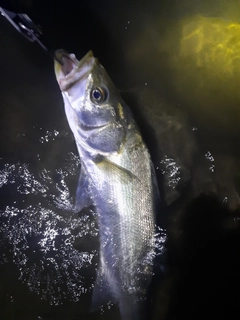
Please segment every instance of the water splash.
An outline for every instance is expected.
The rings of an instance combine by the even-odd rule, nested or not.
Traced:
[[[97,251],[94,247],[82,248],[87,250],[80,252],[74,247],[75,242],[87,236],[97,239],[98,233],[95,214],[92,210],[80,217],[72,212],[74,197],[71,197],[66,179],[71,175],[75,175],[79,170],[79,159],[74,153],[69,153],[66,168],[55,168],[54,173],[58,182],[54,184],[51,176],[52,172],[45,168],[35,175],[31,172],[29,164],[17,162],[16,164],[4,163],[2,159],[0,174],[0,188],[10,187],[15,199],[11,199],[12,204],[6,205],[0,212],[0,244],[3,249],[0,258],[0,264],[6,263],[9,256],[12,262],[18,266],[19,280],[28,285],[29,290],[40,295],[42,299],[47,299],[52,304],[56,305],[66,300],[78,301],[82,293],[85,293],[93,287],[86,284],[84,270],[93,264],[93,258],[97,256]],[[7,245],[11,247],[11,252],[3,252]]]
[[[213,164],[215,160],[210,151],[207,151],[206,155],[205,153],[205,157],[209,162],[210,160],[211,164],[209,168],[210,171],[213,172],[215,171],[215,165]]]
[[[165,156],[160,162],[161,165],[163,165],[162,174],[167,178],[169,187],[174,188],[172,189],[176,188],[176,187],[181,179],[180,174],[181,176],[180,168],[181,170],[181,167],[177,165],[176,161],[172,158],[169,158],[166,154]],[[158,170],[158,167],[157,168]]]

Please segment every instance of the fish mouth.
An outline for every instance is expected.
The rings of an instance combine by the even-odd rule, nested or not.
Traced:
[[[73,84],[85,76],[92,68],[96,59],[93,54],[91,50],[79,61],[74,54],[61,49],[60,49],[55,52],[56,59],[54,63],[55,75],[61,91],[65,91],[70,88]]]

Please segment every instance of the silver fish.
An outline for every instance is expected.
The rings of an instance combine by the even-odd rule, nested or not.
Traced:
[[[115,87],[104,68],[93,55],[92,51],[88,52],[79,62],[74,55],[59,49],[55,55],[62,61],[62,65],[55,61],[55,70],[56,78],[62,93],[67,119],[74,136],[81,161],[81,170],[76,197],[76,206],[79,211],[84,207],[94,204],[97,212],[100,236],[100,259],[97,277],[93,292],[92,303],[92,310],[96,309],[110,300],[119,305],[122,319],[127,320],[140,319],[141,308],[152,274],[155,242],[154,238],[155,230],[155,217],[156,205],[159,196],[154,173],[149,153],[130,110]]]

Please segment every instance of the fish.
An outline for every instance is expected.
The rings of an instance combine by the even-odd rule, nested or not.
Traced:
[[[76,196],[75,208],[79,212],[84,208],[92,205],[96,208],[99,230],[100,245],[99,254],[99,264],[92,296],[92,311],[96,310],[110,301],[119,306],[120,313],[123,320],[136,320],[141,319],[142,307],[145,303],[149,285],[153,275],[153,268],[155,253],[155,221],[160,199],[156,176],[149,152],[131,111],[116,88],[105,69],[90,50],[80,61],[74,54],[58,49],[55,54],[59,58],[54,64],[56,79],[62,94],[67,119],[71,130],[74,136],[81,163],[81,167]]]

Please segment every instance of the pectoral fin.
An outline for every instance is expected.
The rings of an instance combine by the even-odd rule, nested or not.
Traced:
[[[106,172],[106,175],[109,175],[120,181],[122,183],[127,183],[131,182],[135,179],[138,179],[136,180],[140,181],[137,176],[132,173],[128,170],[109,160],[105,157],[103,156],[99,156],[95,161],[98,167],[102,168],[100,169]]]

